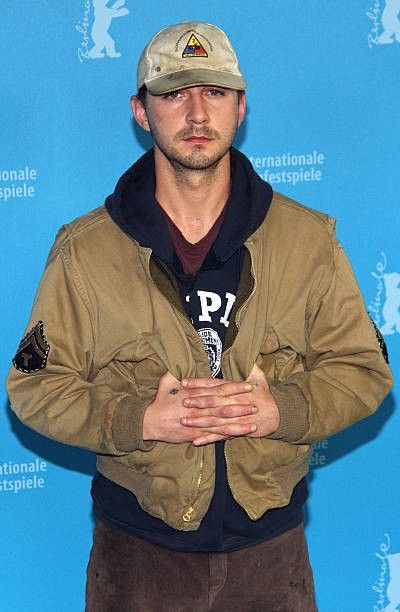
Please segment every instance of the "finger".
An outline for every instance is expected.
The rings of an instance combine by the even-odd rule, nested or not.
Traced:
[[[205,435],[203,434],[192,441],[193,446],[203,446],[208,444],[217,442],[219,441],[228,439],[227,437],[217,434],[212,433]]]
[[[218,389],[217,393],[224,395],[247,392],[252,390],[254,386],[251,382],[247,381],[238,382],[216,378],[186,378],[181,381],[182,386],[187,389],[195,389],[204,390],[205,393],[208,388],[216,388]]]
[[[232,405],[252,405],[255,403],[252,397],[248,394],[236,394],[231,396],[211,395],[198,395],[184,398],[182,401],[183,406],[187,408],[214,409],[225,407]]]
[[[220,419],[211,415],[209,416],[200,417],[192,418],[187,418],[185,417],[180,420],[181,424],[187,427],[194,427],[202,429],[207,429],[215,427],[222,427],[224,422]]]
[[[256,432],[257,426],[255,423],[238,421],[238,422],[225,423],[218,425],[201,428],[199,428],[204,430],[204,434],[212,433],[224,436],[225,437],[234,437],[248,435],[248,434]]]
[[[206,377],[202,377],[198,378],[192,377],[194,378],[186,378],[182,379],[181,384],[183,387],[188,388],[207,387],[211,387],[219,385],[224,381],[218,378]]]
[[[246,382],[229,382],[221,383],[212,387],[200,387],[186,388],[187,393],[190,398],[195,398],[205,396],[210,396],[210,390],[212,395],[223,398],[249,393],[255,388],[253,384]]]
[[[194,438],[193,443],[195,446],[199,446],[220,440],[224,440],[235,437],[239,437],[247,435],[256,432],[257,428],[255,424],[247,424],[239,426],[240,425],[225,426],[220,429],[211,430],[205,433],[199,437]]]
[[[247,403],[246,404],[242,404],[232,404],[219,407],[213,410],[213,415],[224,418],[240,417],[255,414],[258,412],[258,408],[256,405]]]
[[[240,424],[246,418],[248,423],[248,414],[241,417],[234,418],[227,420],[210,415],[206,416],[188,418],[184,417],[180,421],[181,424],[187,427],[190,427],[202,429],[208,429],[212,430],[225,428],[227,425]]]
[[[258,409],[255,405],[249,404],[240,405],[236,404],[216,408],[210,411],[195,411],[180,419],[180,421],[183,425],[191,427],[207,427],[217,425],[221,425],[227,422],[227,420],[241,418],[258,413]]]

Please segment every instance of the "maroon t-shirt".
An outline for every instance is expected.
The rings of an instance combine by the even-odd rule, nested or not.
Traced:
[[[225,210],[225,206],[220,214],[206,235],[196,243],[191,243],[187,241],[180,230],[164,210],[163,210],[172,242],[176,253],[181,263],[185,274],[192,275],[196,274],[201,267],[210,249],[217,237],[223,221]]]

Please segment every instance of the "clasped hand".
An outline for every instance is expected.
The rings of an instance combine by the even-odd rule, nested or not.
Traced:
[[[256,437],[263,437],[275,432],[279,425],[279,412],[265,376],[259,367],[255,365],[246,381],[240,382],[211,378],[190,378],[179,381],[168,371],[160,378],[158,390],[155,399],[146,409],[143,425],[143,439],[148,440],[160,440],[172,443],[192,442],[196,446],[204,445],[229,438],[245,436]]]

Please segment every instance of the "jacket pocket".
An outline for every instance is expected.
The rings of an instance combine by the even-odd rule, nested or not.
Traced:
[[[272,326],[268,331],[263,342],[259,356],[257,360],[257,364],[263,371],[268,379],[277,383],[287,380],[293,373],[304,372],[304,361],[301,355],[293,348],[289,346],[282,346],[278,336]]]
[[[274,330],[270,327],[267,331],[261,346],[260,353],[256,361],[257,364],[265,374],[267,380],[276,381],[277,379],[276,356],[279,349],[279,340]]]

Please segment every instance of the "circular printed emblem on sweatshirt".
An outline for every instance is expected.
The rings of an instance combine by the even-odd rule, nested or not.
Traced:
[[[205,351],[207,355],[209,364],[211,369],[212,375],[214,378],[219,373],[221,365],[222,347],[222,342],[218,334],[214,329],[210,328],[203,328],[198,330],[198,333],[203,343]]]

